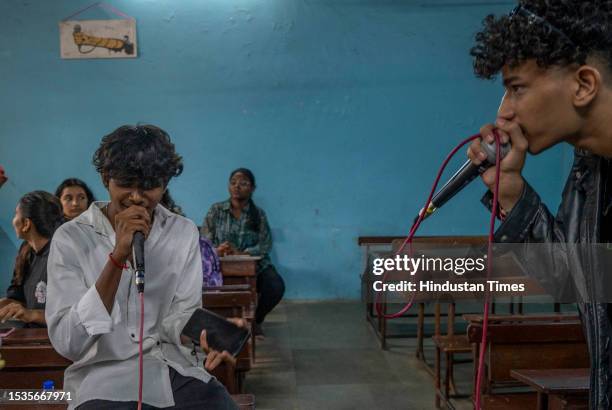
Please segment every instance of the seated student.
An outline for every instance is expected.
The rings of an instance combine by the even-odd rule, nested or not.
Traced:
[[[223,286],[223,282],[219,258],[215,248],[211,241],[206,236],[200,236],[199,241],[202,261],[203,275],[203,288]]]
[[[285,290],[284,281],[270,261],[269,255],[272,245],[272,240],[269,225],[264,211],[256,206],[251,198],[256,187],[255,178],[252,172],[245,168],[238,168],[231,173],[228,188],[230,195],[230,199],[212,205],[205,218],[200,232],[211,240],[217,248],[217,252],[220,256],[244,254],[263,257],[258,263],[257,282],[257,288],[260,295],[256,312],[256,319],[255,334],[262,334],[261,325],[267,315],[281,300]]]
[[[145,239],[145,264],[143,363],[143,408],[174,406],[178,409],[238,409],[226,389],[204,369],[211,370],[223,361],[233,363],[235,359],[227,352],[219,352],[207,349],[206,332],[201,333],[200,342],[206,356],[204,364],[192,343],[180,334],[193,312],[202,304],[202,271],[197,228],[190,220],[170,212],[158,204],[171,178],[180,175],[183,169],[182,160],[166,132],[152,125],[121,126],[103,138],[92,160],[109,194],[110,202],[96,202],[82,214],[58,228],[51,244],[48,265],[49,284],[47,305],[45,311],[51,343],[59,353],[74,362],[65,372],[64,389],[73,395],[69,409],[136,409],[138,399],[140,302],[134,279],[131,245],[135,231],[143,232]]]
[[[83,212],[96,200],[91,190],[82,180],[75,178],[70,178],[63,181],[57,188],[55,194],[60,200],[63,208],[64,216],[67,221],[79,216]]]
[[[11,320],[21,322],[27,327],[45,327],[44,311],[47,294],[47,262],[50,240],[56,230],[63,222],[62,208],[56,197],[44,191],[34,191],[25,195],[19,200],[12,223],[17,237],[24,240],[17,255],[12,281],[7,291],[7,297],[0,300],[0,322]]]

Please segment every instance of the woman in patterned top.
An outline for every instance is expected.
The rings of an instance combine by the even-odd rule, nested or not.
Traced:
[[[269,255],[272,245],[272,240],[270,230],[265,212],[254,204],[252,195],[256,187],[255,178],[252,172],[245,168],[240,168],[233,171],[230,175],[228,190],[230,195],[230,199],[212,205],[205,218],[202,228],[202,234],[212,242],[220,256],[229,255],[249,255],[262,257],[258,264],[257,279],[257,287],[259,298],[256,314],[255,334],[261,334],[261,324],[267,315],[281,300],[285,290],[284,281],[270,261]]]

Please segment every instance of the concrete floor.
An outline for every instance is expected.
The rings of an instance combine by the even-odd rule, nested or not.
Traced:
[[[434,409],[433,379],[425,369],[423,364],[415,358],[415,339],[390,339],[388,351],[381,350],[374,332],[365,319],[365,308],[361,302],[327,302],[284,302],[269,315],[264,324],[265,339],[258,341],[256,365],[246,376],[245,391],[256,395],[256,409],[345,410],[361,409],[408,410]],[[459,390],[466,393],[471,390],[472,364],[457,365],[455,372]],[[470,400],[464,399],[453,401],[457,409],[471,409]],[[433,348],[429,340],[425,350],[430,362],[433,363]]]

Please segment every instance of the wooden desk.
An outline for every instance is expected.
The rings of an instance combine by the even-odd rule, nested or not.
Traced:
[[[256,306],[257,300],[256,275],[257,269],[257,264],[261,257],[257,257],[242,255],[232,255],[228,256],[220,257],[221,267],[221,272],[223,276],[223,281],[224,285],[232,285],[245,284],[249,285],[253,296],[253,300]]]
[[[487,349],[484,366],[485,370],[481,392],[474,392],[481,395],[482,409],[493,409],[534,408],[537,403],[536,393],[507,392],[507,387],[517,387],[518,381],[510,372],[515,369],[523,369],[528,367],[545,371],[561,368],[571,368],[578,369],[589,365],[588,353],[580,322],[576,315],[519,315],[513,316],[491,315],[488,327],[487,347],[480,346],[483,326],[482,315],[465,315],[464,318],[470,322],[468,329],[468,338],[473,347],[474,369],[474,378],[477,374],[479,353],[481,348]]]
[[[5,389],[41,389],[44,380],[53,380],[57,389],[62,389],[64,370],[72,363],[54,350],[49,340],[46,328],[38,329],[15,329],[12,334],[2,339],[2,344],[0,352],[7,365],[0,372],[0,386]]]
[[[579,315],[573,314],[542,314],[526,315],[518,314],[506,315],[500,315],[490,314],[488,317],[488,323],[510,323],[533,322],[553,322],[576,321],[580,321]],[[465,314],[462,316],[469,324],[482,324],[484,316],[483,314]]]
[[[388,319],[379,316],[375,310],[375,296],[372,286],[373,282],[381,279],[372,274],[369,263],[372,258],[378,258],[393,257],[405,240],[406,236],[360,236],[357,240],[358,245],[364,249],[363,270],[361,277],[362,298],[366,306],[366,318],[373,328],[379,340],[382,349],[387,349],[387,338],[404,338],[413,337],[413,332],[391,333],[388,328]],[[413,244],[418,245],[428,244],[429,246],[444,245],[449,247],[466,246],[486,244],[486,236],[418,236],[413,238]],[[420,300],[415,299],[415,306],[419,308],[405,313],[403,317],[417,317],[416,331],[417,339],[416,357],[425,362],[424,348],[425,328],[425,319],[434,317],[434,313],[426,313],[424,303]],[[386,294],[382,293],[380,298],[383,316],[402,306],[388,308]],[[387,280],[393,281],[393,274],[387,276]],[[401,272],[399,277],[405,280],[405,273]],[[427,367],[431,372],[431,366],[425,363]],[[432,299],[427,297],[427,303]],[[374,246],[377,250],[373,251]]]
[[[214,372],[215,376],[225,385],[228,390],[231,394],[242,392],[245,373],[251,369],[252,361],[255,361],[255,338],[253,334],[254,314],[250,289],[247,285],[225,285],[221,287],[205,288],[203,295],[203,307],[225,317],[239,317],[247,320],[251,327],[251,337],[249,341],[238,355],[236,359],[236,366],[231,368]],[[233,290],[238,288],[243,288],[243,290]]]
[[[585,368],[580,368],[576,369],[526,369],[528,370],[519,369],[511,371],[511,376],[516,379],[534,388],[537,393],[537,408],[541,410],[554,409],[561,408],[554,403],[559,403],[571,396],[573,401],[582,401],[586,409],[588,405],[588,397],[590,373],[589,369]],[[551,396],[558,396],[554,398]]]

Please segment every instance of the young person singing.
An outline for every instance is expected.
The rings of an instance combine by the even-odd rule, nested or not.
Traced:
[[[197,228],[191,221],[169,211],[159,204],[170,179],[181,174],[184,166],[167,133],[157,126],[122,126],[103,138],[92,160],[109,194],[110,202],[95,202],[83,213],[58,229],[52,241],[48,264],[49,283],[46,316],[51,342],[58,352],[74,362],[65,372],[64,389],[73,393],[70,408],[87,409],[135,409],[138,396],[138,366],[140,306],[134,278],[131,247],[134,233],[140,230],[145,236],[146,285],[144,295],[144,365],[143,408],[210,409],[238,409],[225,388],[206,372],[224,361],[234,361],[228,353],[208,350],[204,331],[200,341],[207,354],[204,363],[192,345],[186,345],[181,332],[194,310],[201,306],[202,270]]]
[[[475,72],[480,77],[491,78],[501,72],[505,91],[495,124],[485,125],[481,130],[482,137],[489,142],[493,142],[493,130],[497,130],[503,142],[512,141],[512,150],[500,163],[499,203],[504,220],[494,236],[497,242],[520,243],[555,243],[558,251],[530,256],[526,251],[528,272],[550,288],[569,282],[574,299],[578,301],[591,361],[590,409],[609,409],[612,405],[612,356],[610,348],[612,340],[612,309],[604,300],[606,267],[594,251],[577,257],[566,251],[577,244],[581,246],[612,241],[612,169],[610,163],[612,149],[612,2],[572,0],[565,1],[524,0],[508,15],[499,17],[489,16],[484,20],[484,28],[476,37],[476,45],[472,50]],[[574,161],[557,215],[553,216],[521,174],[528,152],[535,155],[560,142],[567,142],[575,147]],[[485,157],[477,140],[469,147],[468,156],[478,165]],[[495,169],[491,168],[482,175],[485,184],[493,190]],[[485,198],[485,202],[491,204],[491,192]],[[568,295],[559,288],[558,297]]]

